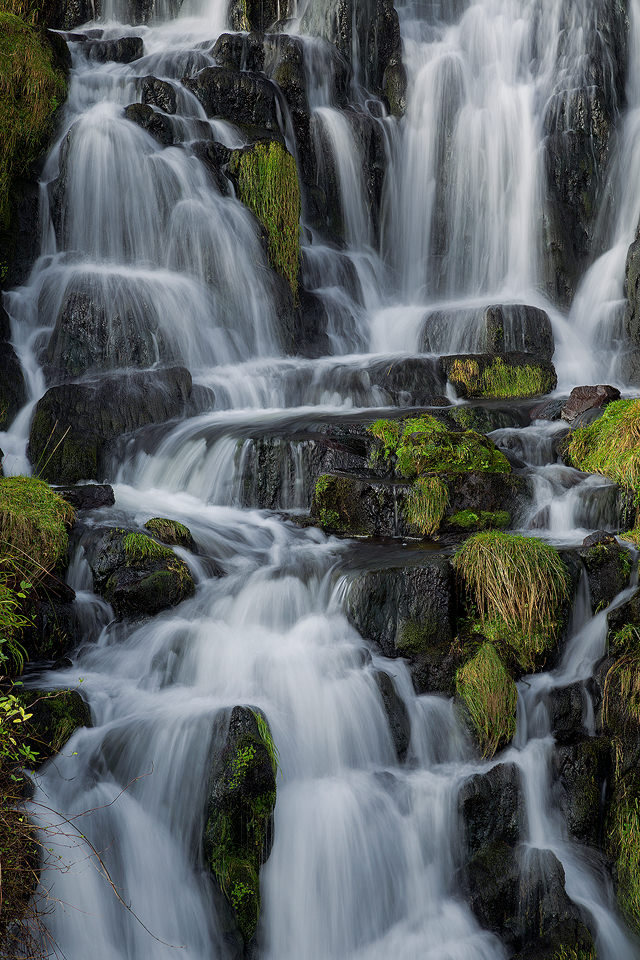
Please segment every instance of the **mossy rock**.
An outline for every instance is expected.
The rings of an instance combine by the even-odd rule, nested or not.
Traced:
[[[145,529],[155,538],[165,544],[176,546],[181,546],[192,551],[196,548],[191,532],[186,526],[179,522],[171,519],[154,517],[144,524]]]
[[[259,881],[260,867],[269,857],[273,841],[273,815],[276,799],[277,757],[268,725],[261,714],[246,707],[237,706],[231,711],[221,751],[214,761],[211,774],[204,838],[205,859],[222,892],[233,910],[239,932],[246,946],[253,939],[260,915],[260,894]]]
[[[4,557],[20,572],[22,579],[35,583],[46,578],[47,574],[62,571],[67,561],[68,539],[68,529],[75,517],[73,508],[41,479],[30,477],[0,477],[0,540]],[[4,564],[0,558],[0,572]]]
[[[490,354],[474,355],[455,355],[441,358],[441,361],[445,375],[460,397],[468,398],[503,399],[527,399],[542,396],[553,391],[557,385],[557,377],[552,363],[526,354],[508,353],[500,356]]]
[[[606,822],[608,842],[608,851],[616,865],[614,877],[617,901],[622,914],[636,933],[640,935],[640,777],[635,769],[625,777],[618,777],[609,802]]]
[[[44,31],[25,22],[6,10],[0,11],[0,115],[2,119],[2,150],[0,154],[0,282],[6,278],[14,251],[15,238],[11,232],[12,209],[16,188],[20,179],[30,174],[34,164],[42,154],[53,132],[55,114],[66,96],[67,86],[65,71]]]
[[[459,532],[469,532],[490,529],[501,529],[508,528],[511,524],[511,517],[509,511],[480,511],[476,512],[467,509],[456,513],[446,519],[447,527]]]
[[[595,611],[610,604],[615,597],[628,585],[632,567],[631,557],[628,551],[621,548],[613,535],[601,532],[588,538],[579,553],[588,577],[592,606]]]
[[[272,266],[290,285],[293,298],[297,303],[300,265],[300,227],[301,197],[295,160],[278,140],[269,140],[232,152],[229,162],[229,171],[237,187],[238,197],[254,214],[266,231],[269,259]]]
[[[175,605],[194,594],[195,584],[187,565],[177,557],[173,550],[144,533],[116,528],[110,528],[99,533],[97,540],[87,546],[88,557],[94,578],[94,589],[110,603],[119,617],[130,617],[151,616],[168,607]]]
[[[61,690],[51,692],[31,689],[18,691],[15,687],[13,691],[31,716],[28,722],[26,743],[38,757],[38,766],[62,750],[75,731],[81,727],[88,727],[92,726],[90,710],[78,692],[74,690]]]

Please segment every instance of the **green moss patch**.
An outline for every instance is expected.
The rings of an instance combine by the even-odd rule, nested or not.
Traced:
[[[17,695],[19,701],[29,713],[29,719],[24,727],[28,744],[37,756],[39,764],[61,751],[76,730],[83,726],[91,726],[91,718],[89,709],[77,692],[72,690],[62,690],[51,692],[35,690],[21,690]]]
[[[145,564],[154,561],[171,561],[175,556],[172,550],[148,536],[140,533],[129,533],[123,540],[122,544],[124,552],[128,562],[135,565]]]
[[[66,557],[68,545],[68,528],[74,518],[74,509],[42,480],[26,477],[0,478],[0,551],[6,559],[0,561],[0,568],[9,564],[20,571],[25,580],[35,583],[59,566]]]
[[[468,708],[484,757],[492,757],[500,747],[504,746],[512,740],[516,730],[516,715],[517,693],[516,687],[493,644],[484,643],[473,658],[456,672],[456,692]]]
[[[189,529],[184,525],[177,521],[165,518],[156,518],[149,519],[144,525],[151,535],[166,544],[173,545],[182,546],[188,549],[192,549],[194,545],[193,538]]]
[[[512,649],[519,664],[525,669],[533,669],[539,659],[557,640],[562,607],[568,596],[568,572],[557,551],[539,539],[493,531],[477,533],[468,539],[454,556],[454,567],[463,580],[480,615],[484,635],[489,634],[500,646],[507,645]]]
[[[456,513],[449,517],[447,521],[449,526],[463,530],[480,530],[496,528],[504,528],[509,527],[511,520],[510,514],[506,511],[482,511],[476,512],[469,510],[464,510]]]
[[[312,511],[322,528],[338,532],[345,532],[357,535],[366,533],[359,520],[358,513],[358,505],[354,498],[353,484],[351,478],[343,476],[330,474],[324,474],[319,477],[315,484]]]
[[[63,73],[55,67],[52,49],[37,28],[26,23],[13,14],[3,10],[0,14],[0,123],[2,130],[2,148],[0,152],[0,231],[8,230],[11,211],[11,187],[14,180],[26,174],[43,149],[50,134],[53,114],[66,96],[66,80]],[[7,265],[0,264],[0,279]]]
[[[387,460],[397,476],[411,479],[426,473],[453,474],[477,471],[508,474],[512,471],[508,461],[489,439],[473,431],[452,431],[433,416],[428,414],[402,421],[392,420],[377,420],[368,429],[377,442],[371,454],[372,463]]]
[[[636,932],[640,933],[640,797],[636,778],[631,777],[628,783],[619,784],[610,809],[608,838],[611,850],[615,858],[617,878],[616,890],[618,903],[623,915]]]
[[[248,148],[232,152],[230,160],[230,170],[237,182],[239,199],[251,210],[267,231],[269,258],[273,267],[289,282],[294,298],[297,303],[300,260],[300,224],[301,200],[295,160],[279,142],[258,143]]]
[[[531,358],[528,362],[510,359],[506,357],[494,357],[488,363],[485,357],[462,356],[445,359],[448,379],[460,395],[470,398],[501,399],[526,399],[544,395],[556,388],[557,380],[553,366],[547,362],[537,362]]]

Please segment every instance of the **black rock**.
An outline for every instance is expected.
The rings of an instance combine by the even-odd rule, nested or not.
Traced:
[[[263,39],[255,33],[241,34],[222,33],[217,39],[211,52],[218,65],[230,69],[237,70],[262,71],[265,63],[265,55]]]
[[[591,596],[593,611],[609,604],[628,584],[632,565],[629,553],[621,547],[613,536],[602,532],[587,538],[579,552],[587,574]]]
[[[102,507],[111,506],[116,502],[112,485],[92,483],[90,484],[78,484],[71,486],[56,487],[56,492],[74,507],[78,511],[98,509]]]
[[[103,40],[87,41],[86,46],[87,55],[90,59],[102,62],[112,61],[122,63],[130,63],[142,57],[144,48],[143,41],[140,37],[127,36],[111,40]]]
[[[410,741],[411,733],[410,719],[405,705],[398,693],[392,678],[389,674],[383,671],[375,671],[375,678],[389,723],[391,735],[398,759],[402,762],[406,756]]]
[[[249,125],[275,133],[279,131],[277,104],[277,91],[275,86],[258,73],[237,70],[224,67],[208,67],[199,72],[195,77],[185,77],[182,82],[199,99],[208,117],[220,117],[236,124]]]
[[[565,687],[552,689],[546,697],[550,720],[551,731],[559,743],[564,744],[571,743],[583,736],[586,732],[583,726],[584,696],[583,685],[578,682]]]
[[[13,348],[7,341],[0,341],[0,430],[5,430],[11,423],[16,415],[26,402],[27,398],[27,393],[21,365]]]
[[[140,126],[153,136],[160,143],[165,146],[174,144],[174,136],[172,124],[163,114],[158,112],[146,103],[135,103],[126,107],[124,111],[125,117]]]
[[[464,838],[467,855],[473,858],[484,846],[498,842],[513,845],[519,842],[525,819],[525,810],[519,771],[514,763],[494,765],[487,773],[474,775],[463,784],[458,797],[458,809],[463,824]]]
[[[175,114],[177,107],[177,100],[175,90],[171,83],[152,76],[146,76],[140,82],[142,103],[163,111],[168,114]]]
[[[604,833],[604,812],[605,786],[612,773],[612,745],[607,737],[584,739],[576,743],[562,745],[557,748],[555,758],[555,792],[559,806],[565,818],[570,834],[579,841],[594,846],[600,846]]]

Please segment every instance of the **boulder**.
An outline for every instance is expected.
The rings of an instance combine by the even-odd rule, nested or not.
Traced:
[[[621,548],[613,535],[602,530],[585,539],[579,553],[588,577],[592,606],[595,611],[607,605],[628,585],[631,572],[632,564],[629,552]]]
[[[286,19],[293,14],[294,6],[288,2],[282,4],[277,0],[229,0],[229,21],[232,29],[239,31],[255,31],[262,33],[274,24],[278,19]]]
[[[620,392],[617,388],[607,385],[599,385],[595,386],[582,386],[576,387],[572,390],[568,400],[563,405],[561,411],[561,418],[571,424],[580,416],[588,411],[602,409],[609,403],[620,399]]]
[[[640,347],[640,232],[629,248],[627,255],[625,273],[625,293],[627,300],[625,319],[626,332],[636,347]]]
[[[143,40],[139,37],[128,36],[120,38],[107,40],[88,40],[84,44],[87,55],[90,59],[102,62],[111,61],[121,63],[130,63],[142,57],[144,50]]]
[[[385,656],[391,658],[402,657],[407,659],[417,693],[440,693],[452,697],[455,687],[455,671],[462,661],[462,655],[454,645],[453,621],[455,604],[453,574],[447,558],[435,556],[416,565],[368,571],[357,576],[350,584],[347,599],[347,610],[350,621],[364,638],[368,640]]]
[[[185,368],[175,367],[160,370],[142,371],[104,377],[90,382],[65,384],[50,388],[37,404],[31,427],[28,452],[32,463],[37,464],[41,476],[51,482],[61,484],[75,483],[81,480],[101,480],[106,469],[108,446],[119,437],[148,424],[159,423],[184,415],[191,393],[191,376]]]
[[[24,631],[22,641],[28,654],[30,663],[45,661],[55,664],[70,653],[83,639],[83,628],[78,613],[78,609],[74,601],[75,597],[74,591],[62,584],[55,585],[67,587],[64,596],[56,596],[49,588],[45,596],[33,602],[31,626]]]
[[[219,36],[214,45],[211,52],[218,65],[230,69],[255,71],[259,72],[263,70],[265,63],[265,49],[266,39],[255,33],[241,34],[224,33]]]
[[[554,789],[559,807],[563,814],[570,834],[578,841],[600,847],[604,833],[604,809],[605,787],[612,774],[612,745],[607,737],[582,739],[578,743],[561,745],[556,750],[554,764]]]
[[[52,692],[30,689],[19,691],[13,691],[31,716],[26,725],[25,745],[32,749],[37,756],[36,768],[62,750],[75,731],[82,726],[88,727],[92,726],[90,710],[78,692],[74,690],[61,690]]]
[[[76,511],[92,510],[114,505],[115,499],[113,488],[108,484],[88,483],[69,486],[56,487],[56,492],[72,505]]]
[[[135,103],[125,107],[124,114],[127,119],[139,125],[164,146],[172,145],[174,141],[173,126],[165,115],[155,110],[146,103]]]
[[[236,124],[253,126],[274,133],[279,133],[277,88],[263,76],[255,72],[234,70],[224,67],[207,67],[199,72],[195,77],[185,77],[182,82],[200,101],[208,117],[219,117]]]
[[[258,712],[243,706],[236,706],[218,726],[214,740],[215,751],[210,776],[203,843],[205,860],[217,885],[227,899],[234,915],[238,930],[246,949],[253,941],[260,914],[260,868],[270,855],[273,842],[273,812],[276,800],[276,756],[267,721]]]
[[[110,603],[119,618],[135,618],[151,616],[168,607],[176,605],[194,593],[195,585],[188,567],[172,550],[143,533],[119,528],[96,529],[94,535],[84,540],[85,551],[93,576],[94,590]]]
[[[405,705],[398,693],[392,678],[388,673],[378,670],[375,674],[375,678],[388,721],[392,739],[398,759],[401,763],[405,760],[411,737],[411,728],[409,715]]]
[[[178,521],[165,518],[153,517],[144,524],[145,529],[154,537],[163,543],[173,546],[180,546],[191,551],[196,550],[196,545],[190,530],[184,525]]]
[[[168,114],[175,114],[177,109],[177,103],[176,92],[172,84],[166,81],[157,78],[153,76],[146,76],[140,82],[140,90],[142,103],[162,111]]]
[[[551,360],[554,352],[554,340],[551,322],[547,313],[539,308],[522,304],[497,304],[479,308],[462,308],[455,310],[437,310],[427,316],[421,334],[420,349],[426,352],[444,353],[453,342],[460,352],[495,354],[515,353],[530,354],[542,360]]]
[[[0,430],[6,430],[27,400],[27,392],[21,365],[15,352],[10,343],[0,340]]]
[[[489,844],[504,843],[513,846],[519,842],[525,819],[524,801],[518,768],[514,763],[493,765],[486,773],[474,775],[464,782],[458,797],[458,810],[463,826],[464,842],[467,856],[473,857]]]

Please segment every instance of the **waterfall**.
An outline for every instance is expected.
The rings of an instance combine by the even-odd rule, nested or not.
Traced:
[[[398,6],[407,87],[405,117],[391,117],[359,39],[354,21],[372,5],[352,3],[351,65],[334,53],[337,3],[291,6],[276,40],[287,44],[285,67],[302,57],[307,86],[284,103],[286,72],[262,71],[264,56],[243,73],[260,79],[260,105],[273,95],[270,137],[290,148],[303,184],[299,302],[272,264],[264,230],[239,198],[237,184],[221,182],[216,158],[254,142],[256,124],[207,114],[200,99],[180,81],[220,65],[213,47],[227,25],[227,7],[218,0],[186,0],[179,15],[170,0],[155,3],[150,22],[133,27],[125,4],[110,0],[90,26],[104,38],[141,37],[144,54],[130,63],[98,62],[77,37],[70,42],[73,64],[60,130],[43,168],[40,193],[41,252],[26,283],[3,297],[27,384],[28,402],[1,438],[5,472],[28,473],[27,442],[35,405],[51,385],[90,384],[107,374],[185,365],[193,378],[193,397],[183,416],[121,438],[109,449],[104,478],[115,485],[114,514],[92,513],[87,524],[141,524],[153,516],[177,518],[192,530],[199,552],[180,551],[196,580],[196,595],[149,621],[121,623],[93,592],[82,544],[76,544],[67,579],[77,594],[84,639],[69,665],[39,672],[37,682],[52,689],[80,686],[93,718],[36,780],[33,808],[47,848],[42,882],[52,906],[44,919],[52,941],[67,960],[237,959],[224,906],[214,890],[201,850],[211,754],[220,749],[215,720],[237,705],[250,705],[266,715],[280,756],[273,850],[261,873],[260,958],[275,960],[508,960],[509,949],[481,924],[459,892],[463,857],[458,797],[464,782],[496,766],[479,758],[450,698],[415,693],[406,661],[385,657],[357,632],[346,611],[352,573],[380,559],[297,521],[310,501],[311,462],[324,427],[373,420],[382,408],[422,405],[453,397],[434,356],[486,350],[485,310],[492,305],[510,305],[506,350],[523,349],[525,307],[548,313],[556,339],[556,360],[561,388],[616,374],[625,255],[640,218],[637,166],[640,161],[640,13],[632,0],[626,103],[603,36],[604,0],[418,0]],[[548,781],[553,742],[544,698],[549,690],[587,681],[604,650],[607,612],[592,616],[583,592],[562,661],[555,669],[519,681],[519,734],[500,760],[517,765],[525,799],[527,857],[552,852],[565,870],[567,894],[594,923],[599,960],[632,960],[638,952],[597,869],[570,839]],[[611,155],[594,176],[600,214],[572,307],[558,295],[550,255],[554,210],[547,149],[589,112],[582,97],[598,80],[609,101]],[[557,423],[499,428],[490,435],[500,448],[519,458],[533,493],[517,528],[572,547],[598,526],[616,527],[611,485],[556,463]],[[134,122],[124,108],[143,102],[143,80],[158,79],[176,110],[154,109],[154,129]],[[386,673],[411,727],[405,757],[400,760],[379,684]],[[262,454],[283,494],[264,508]],[[409,360],[418,362],[409,385],[389,378]],[[303,325],[302,342],[291,343],[295,324]],[[256,36],[234,33],[248,49]],[[382,566],[403,563],[391,550]]]

